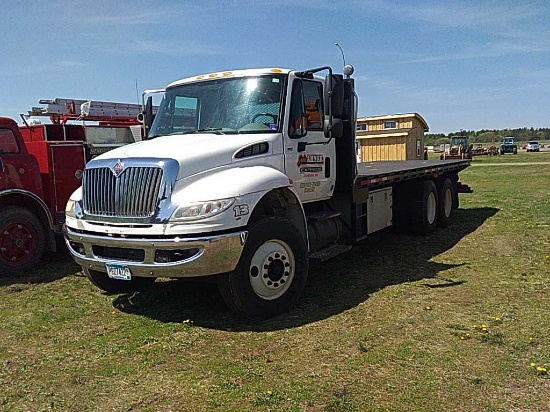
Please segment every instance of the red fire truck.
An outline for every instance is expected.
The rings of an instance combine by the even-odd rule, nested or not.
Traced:
[[[118,146],[142,139],[141,126],[136,117],[141,110],[140,105],[134,104],[66,99],[49,100],[39,100],[47,107],[34,107],[27,113],[34,117],[22,116],[25,126],[19,126],[10,118],[0,117],[0,276],[24,271],[36,266],[41,261],[44,251],[56,251],[56,235],[61,233],[66,202],[73,191],[81,185],[82,172],[87,161],[99,154]],[[48,116],[52,124],[36,124],[35,116]]]

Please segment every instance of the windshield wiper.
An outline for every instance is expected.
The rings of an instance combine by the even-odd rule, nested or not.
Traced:
[[[221,128],[202,128],[197,130],[196,129],[195,133],[208,132],[213,132],[216,134],[224,135],[225,133],[222,132],[223,129]]]

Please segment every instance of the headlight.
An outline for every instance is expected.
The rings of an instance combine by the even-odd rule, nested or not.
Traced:
[[[233,197],[228,199],[216,200],[183,205],[177,208],[173,214],[171,220],[195,220],[202,219],[214,216],[225,211],[234,203],[235,199]]]
[[[70,197],[67,203],[65,208],[65,212],[66,216],[71,217],[76,217],[76,207],[78,203],[82,198],[82,189],[80,186]]]
[[[66,205],[65,212],[66,216],[75,218],[73,217],[77,216],[75,214],[75,206],[76,202],[74,200],[70,199],[69,199]]]

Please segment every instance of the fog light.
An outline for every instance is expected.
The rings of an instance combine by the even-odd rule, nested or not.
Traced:
[[[169,263],[183,261],[192,257],[199,253],[199,248],[191,248],[193,249],[173,250],[157,250],[155,254],[155,263]]]
[[[85,249],[83,244],[82,243],[70,241],[69,243],[74,252],[81,255],[85,255]]]

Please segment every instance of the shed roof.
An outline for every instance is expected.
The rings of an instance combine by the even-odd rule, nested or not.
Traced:
[[[382,120],[393,120],[407,118],[417,118],[420,122],[426,132],[429,131],[429,127],[427,123],[423,117],[417,113],[404,113],[406,114],[401,114],[383,115],[363,117],[357,118],[357,122],[364,122]]]

